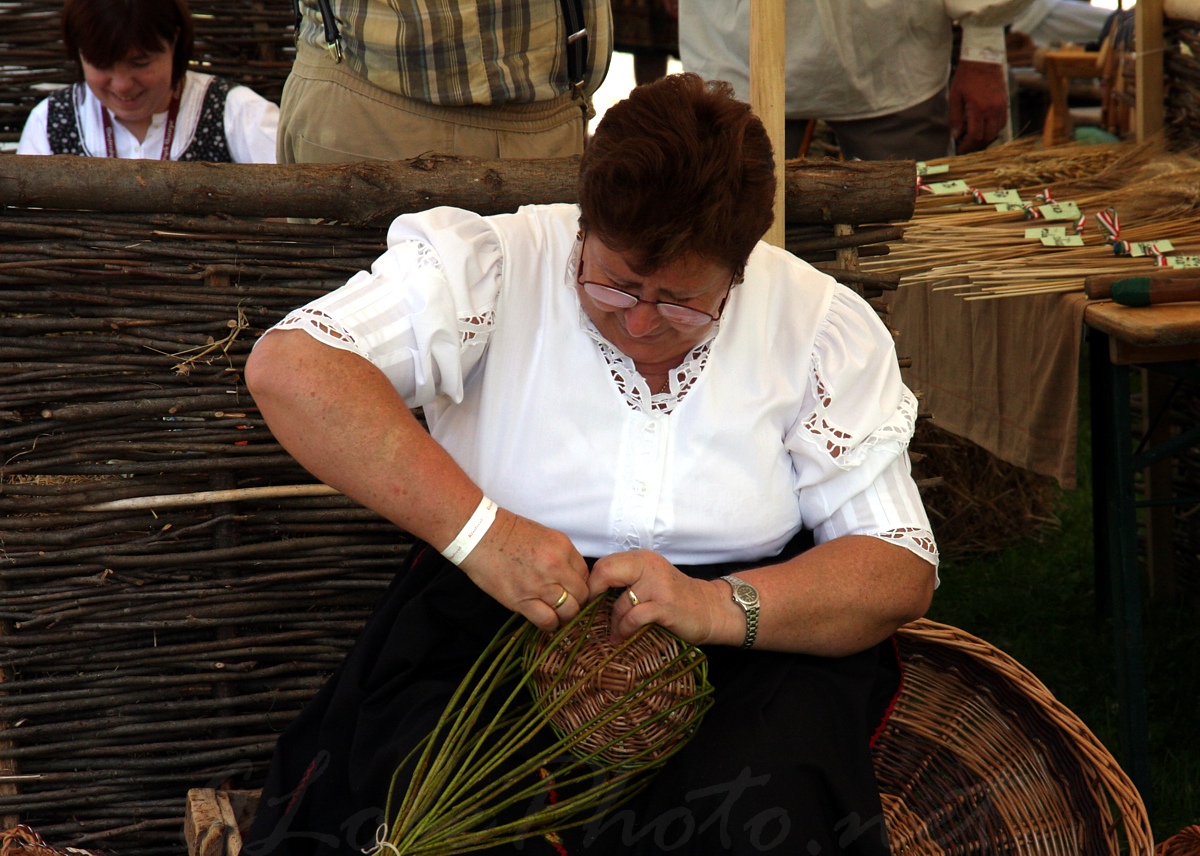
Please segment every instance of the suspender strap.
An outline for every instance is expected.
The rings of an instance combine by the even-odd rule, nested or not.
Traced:
[[[588,40],[583,8],[583,0],[559,0],[564,18],[566,35],[565,44],[568,80],[572,88],[579,89],[583,83],[588,51]]]
[[[330,0],[318,0],[318,6],[322,20],[327,49],[336,64],[343,60],[343,54],[340,43],[340,36],[336,19],[331,6]]]

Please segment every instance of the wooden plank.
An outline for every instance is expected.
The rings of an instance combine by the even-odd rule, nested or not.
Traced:
[[[185,805],[184,826],[185,838],[189,856],[225,856],[226,837],[229,829],[219,804],[216,790],[207,788],[193,788],[187,792]]]
[[[1112,340],[1123,347],[1122,356],[1128,355],[1130,348],[1148,349],[1148,355],[1163,354],[1153,362],[1181,358],[1164,356],[1168,348],[1191,354],[1190,358],[1200,357],[1200,303],[1181,303],[1153,305],[1144,307],[1128,307],[1109,302],[1090,303],[1085,310],[1085,320],[1088,325],[1109,335]]]
[[[1126,342],[1110,338],[1110,360],[1115,365],[1140,365],[1167,362],[1186,361],[1200,359],[1200,345],[1149,346]]]

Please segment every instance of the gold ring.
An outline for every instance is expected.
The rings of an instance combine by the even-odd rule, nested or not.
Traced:
[[[630,601],[632,605],[636,607],[640,603],[639,599],[631,588],[627,590],[627,594]]]
[[[565,604],[567,600],[569,595],[568,591],[564,588],[561,595],[558,599],[554,604],[552,608],[556,610]]]

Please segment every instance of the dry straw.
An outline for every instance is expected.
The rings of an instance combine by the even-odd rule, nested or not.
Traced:
[[[949,171],[935,176],[937,181],[959,179],[977,191],[1016,190],[1028,204],[1049,195],[1054,202],[1074,202],[1086,219],[1082,224],[1029,218],[1024,211],[999,212],[991,204],[978,204],[965,195],[921,195],[913,219],[906,224],[904,241],[893,245],[888,256],[862,259],[864,270],[902,276],[901,286],[929,282],[973,300],[1054,292],[1081,291],[1087,275],[1132,275],[1154,269],[1155,258],[1115,254],[1114,239],[1129,242],[1171,241],[1173,255],[1200,255],[1200,158],[1188,153],[1160,154],[1153,144],[1071,145],[1039,149],[1020,141],[981,153],[929,163],[949,167]],[[1025,236],[1027,228],[1064,225],[1070,235],[1078,231],[1084,245],[1075,247],[1048,247]],[[1122,227],[1117,237],[1101,227],[1096,215],[1101,211],[1115,212]]]
[[[655,625],[646,626],[616,648],[607,639],[612,598],[596,598],[555,635],[547,635],[517,616],[508,620],[461,683],[434,729],[396,769],[386,815],[388,821],[371,853],[381,856],[468,852],[583,825],[644,789],[651,775],[692,737],[712,702],[703,652]]]

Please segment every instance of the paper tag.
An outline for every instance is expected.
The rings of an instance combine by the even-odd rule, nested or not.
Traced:
[[[1012,202],[1000,203],[995,204],[995,210],[1000,213],[1011,212],[1024,212],[1025,209],[1023,204]]]
[[[1172,256],[1167,258],[1168,267],[1175,268],[1200,268],[1200,256]]]
[[[986,192],[983,194],[983,198],[986,203],[1021,203],[1019,191],[1012,189],[1003,189],[998,191]]]
[[[1037,206],[1036,209],[1043,218],[1049,220],[1078,220],[1081,215],[1078,205],[1074,202],[1069,201]]]
[[[937,164],[931,165],[924,162],[916,162],[916,172],[918,176],[924,176],[942,174],[950,171],[950,164]]]
[[[1041,242],[1044,246],[1053,247],[1080,247],[1084,246],[1084,241],[1082,236],[1078,235],[1064,235],[1062,236],[1050,236],[1041,238]]]
[[[936,195],[963,194],[969,192],[969,184],[964,180],[960,179],[950,181],[936,182],[926,185],[928,189]]]
[[[1059,237],[1067,237],[1067,226],[1049,226],[1048,227],[1032,228],[1027,228],[1024,235],[1026,240],[1041,240],[1046,238]]]
[[[1167,239],[1150,242],[1132,242],[1130,245],[1130,255],[1134,257],[1142,257],[1157,254],[1163,254],[1174,249],[1173,244]]]

